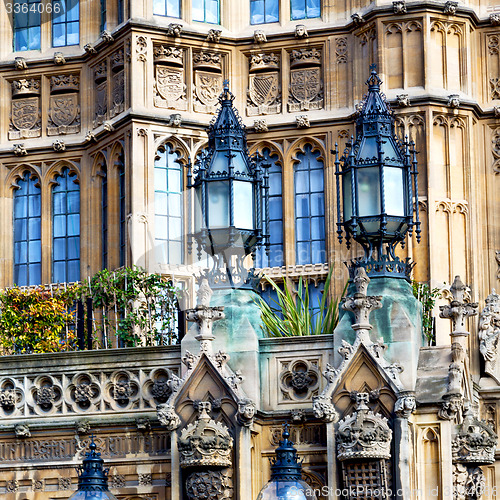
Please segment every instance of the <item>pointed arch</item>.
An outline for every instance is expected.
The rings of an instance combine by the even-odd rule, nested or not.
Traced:
[[[319,159],[325,163],[327,156],[325,145],[323,142],[313,137],[302,137],[297,139],[289,146],[287,155],[285,157],[285,162],[289,161],[293,163],[299,161],[297,158],[297,154],[304,153],[304,148],[309,144],[312,148],[312,152],[319,152],[318,160]]]
[[[18,187],[18,181],[23,178],[26,172],[30,172],[32,176],[37,176],[39,184],[41,181],[41,170],[38,166],[28,163],[22,163],[11,170],[8,174],[6,178],[5,185],[9,188],[12,195]]]
[[[55,161],[50,167],[49,167],[43,176],[42,183],[43,185],[50,184],[54,183],[54,180],[57,176],[61,176],[62,172],[66,169],[68,169],[70,177],[74,177],[73,181],[77,184],[80,182],[81,171],[80,170],[80,166],[77,162],[65,159]]]
[[[91,171],[91,176],[93,179],[97,177],[102,176],[104,171],[107,170],[108,161],[107,158],[106,151],[99,151],[94,155],[93,159]]]
[[[184,165],[188,163],[190,156],[190,149],[186,142],[180,138],[173,135],[160,137],[158,140],[155,140],[155,161],[158,154],[158,152],[164,150],[167,145],[178,155],[178,161]]]

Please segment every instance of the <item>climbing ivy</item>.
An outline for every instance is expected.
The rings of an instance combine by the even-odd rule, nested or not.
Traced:
[[[413,280],[412,287],[414,296],[421,302],[423,308],[422,317],[423,332],[431,345],[435,342],[434,325],[432,314],[432,312],[435,306],[436,300],[440,293],[440,288],[435,288],[431,289],[427,283],[420,283]]]

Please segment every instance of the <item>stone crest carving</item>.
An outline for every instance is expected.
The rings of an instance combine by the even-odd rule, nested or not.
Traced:
[[[155,67],[154,101],[154,105],[158,107],[183,110],[187,110],[186,92],[186,88],[183,64],[183,53],[182,49],[175,47],[161,45],[155,47],[153,51]]]
[[[201,51],[193,54],[194,84],[194,109],[199,112],[214,113],[216,108],[218,97],[222,91],[223,78],[222,71],[222,59],[219,53],[207,51]]]
[[[452,458],[454,462],[477,465],[492,464],[495,460],[495,452],[497,441],[497,437],[492,428],[486,421],[477,419],[469,406],[466,412],[462,424],[458,427],[457,431],[452,440]]]
[[[111,102],[109,116],[114,117],[123,111],[125,106],[125,82],[124,59],[124,49],[122,48],[113,53],[110,58],[111,70]]]
[[[94,69],[95,95],[95,106],[93,126],[95,128],[102,124],[107,118],[108,113],[107,76],[107,62],[102,60]]]
[[[9,139],[30,138],[39,137],[41,133],[40,91],[40,80],[36,79],[21,79],[12,82],[12,92],[11,115],[9,134]]]
[[[303,49],[293,50],[290,55],[290,98],[288,106],[290,112],[321,109],[323,106],[323,87],[321,73],[321,51],[314,49]]]
[[[186,481],[186,492],[188,500],[219,500],[233,498],[233,485],[230,471],[226,470],[210,470],[206,471],[194,472],[190,474]]]
[[[253,54],[250,59],[249,90],[248,88],[247,114],[250,116],[279,113],[281,110],[281,97],[279,77],[279,57],[273,53],[265,54]]]
[[[369,393],[358,393],[356,396],[357,400],[355,412],[338,423],[337,438],[337,458],[342,461],[352,459],[365,458],[370,458],[389,459],[391,455],[390,450],[392,435],[392,430],[389,428],[387,419],[381,415],[373,413],[367,405],[369,398]]]
[[[209,413],[212,408],[210,402],[199,402],[197,406],[199,414],[195,423],[190,424],[182,430],[178,443],[178,447],[180,456],[180,464],[182,468],[191,467],[208,467],[215,466],[230,467],[232,463],[232,456],[233,439],[229,433],[228,428],[220,422],[216,422],[210,417]]]
[[[484,308],[480,315],[479,324],[479,332],[480,350],[485,362],[485,372],[493,377],[497,382],[500,378],[500,363],[498,363],[498,345],[500,333],[500,297],[494,290],[486,299]]]

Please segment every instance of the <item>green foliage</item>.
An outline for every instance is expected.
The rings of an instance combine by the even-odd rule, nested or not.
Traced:
[[[109,344],[112,335],[116,335],[126,347],[145,345],[172,344],[176,340],[173,336],[174,326],[174,317],[177,310],[177,290],[170,281],[157,274],[149,274],[143,268],[135,267],[133,268],[121,268],[115,271],[103,270],[97,273],[86,283],[81,283],[77,297],[85,302],[88,297],[92,298],[94,310],[102,309],[104,312],[102,320],[96,327],[102,333],[101,337],[106,338]]]
[[[283,284],[283,289],[269,277],[264,277],[277,293],[278,301],[273,300],[277,307],[271,307],[261,296],[258,302],[261,312],[264,333],[268,337],[304,336],[326,334],[332,334],[339,320],[339,298],[330,302],[326,301],[333,271],[331,269],[326,279],[318,311],[312,314],[308,287],[300,276],[295,294],[286,280]],[[344,295],[347,288],[346,284],[342,295]]]
[[[438,287],[431,290],[427,283],[420,283],[412,280],[412,288],[414,296],[422,303],[423,308],[422,321],[424,334],[431,344],[435,341],[434,335],[432,311],[435,307],[436,299],[441,291]]]
[[[53,292],[44,288],[32,289],[21,289],[16,287],[3,291],[0,295],[0,305],[1,309],[0,322],[0,344],[5,354],[55,352],[74,349],[75,333],[67,326],[73,322],[73,313],[69,311],[72,304],[73,289]]]
[[[102,270],[87,281],[75,284],[66,289],[49,290],[43,287],[25,289],[16,287],[0,291],[0,346],[5,354],[15,354],[53,352],[76,349],[75,318],[75,301],[80,300],[86,305],[88,297],[93,300],[93,311],[85,311],[86,318],[92,314],[93,328],[91,334],[95,348],[111,347],[113,337],[117,338],[118,345],[128,347],[165,344],[171,344],[176,342],[174,323],[177,310],[177,290],[170,281],[157,274],[149,274],[141,268],[121,268],[115,271]]]

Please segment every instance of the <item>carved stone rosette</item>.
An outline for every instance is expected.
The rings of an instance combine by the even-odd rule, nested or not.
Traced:
[[[47,134],[49,136],[78,133],[80,130],[80,114],[79,95],[80,79],[78,75],[70,74],[52,76],[50,79],[50,92]]]
[[[222,91],[223,78],[222,69],[222,59],[221,54],[211,51],[201,51],[193,53],[194,89],[194,110],[198,112],[214,114],[218,101],[218,97]]]
[[[281,91],[279,77],[280,57],[272,53],[260,53],[251,55],[249,62],[249,87],[247,93],[247,116],[253,116],[281,113]]]
[[[320,50],[313,48],[293,50],[290,55],[290,96],[288,104],[288,108],[289,112],[315,110],[322,109],[324,104],[323,91],[323,85],[321,71],[322,58]]]
[[[32,79],[21,79],[13,81],[11,85],[12,91],[11,113],[8,137],[10,140],[39,137],[41,134],[41,118],[40,103],[41,83],[39,79],[30,78]]]
[[[338,423],[337,438],[337,458],[341,461],[353,459],[389,459],[391,455],[391,447],[392,431],[389,427],[387,419],[381,415],[373,413],[366,404],[369,399],[369,393],[358,393],[356,396],[357,402],[355,412]]]
[[[154,104],[156,107],[182,110],[187,110],[186,86],[185,81],[185,72],[183,66],[184,53],[182,49],[178,47],[163,45],[158,45],[154,47],[153,53],[155,70],[154,99]]]

